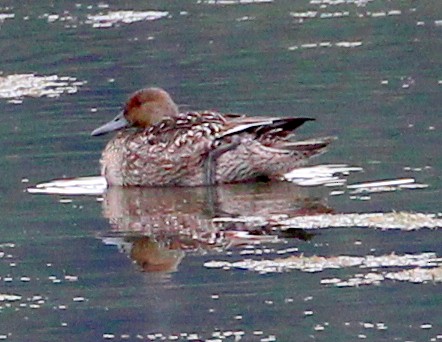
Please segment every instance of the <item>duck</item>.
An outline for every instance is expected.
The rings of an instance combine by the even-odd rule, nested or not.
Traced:
[[[282,181],[287,173],[306,164],[310,158],[324,153],[334,137],[328,137],[297,141],[293,139],[294,131],[306,122],[315,120],[309,117],[274,117],[249,116],[233,113],[220,113],[214,110],[181,112],[169,93],[163,89],[155,87],[147,87],[134,92],[126,102],[121,112],[112,120],[90,132],[92,136],[98,136],[117,131],[104,148],[100,161],[101,171],[109,186],[208,186],[226,183],[236,183],[260,181]]]

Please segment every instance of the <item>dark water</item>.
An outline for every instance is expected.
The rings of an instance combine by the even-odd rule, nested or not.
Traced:
[[[293,215],[333,212],[411,211],[436,214],[440,212],[441,188],[440,116],[442,80],[442,4],[438,1],[277,1],[251,4],[180,1],[136,1],[96,3],[52,2],[1,2],[0,13],[15,15],[4,19],[0,26],[1,76],[29,74],[75,78],[79,89],[70,95],[62,84],[60,97],[26,96],[16,99],[10,95],[0,99],[1,188],[0,207],[0,339],[12,340],[142,340],[349,341],[364,339],[375,341],[434,341],[442,339],[441,282],[416,283],[387,280],[375,285],[342,288],[320,282],[325,278],[347,278],[370,270],[349,267],[310,273],[296,270],[263,274],[247,270],[207,268],[204,263],[213,260],[273,259],[293,255],[381,255],[432,252],[441,258],[441,231],[424,229],[411,232],[351,228],[280,236],[278,241],[264,240],[250,256],[240,238],[228,236],[227,231],[248,228],[234,226],[220,232],[210,219],[215,216],[266,215],[278,213]],[[202,189],[139,190],[110,192],[103,196],[44,196],[25,193],[26,186],[51,179],[98,174],[99,154],[108,138],[92,138],[89,131],[116,114],[129,93],[148,84],[166,88],[184,109],[213,109],[263,115],[310,115],[318,120],[302,128],[301,135],[337,135],[340,139],[317,162],[360,165],[366,171],[351,176],[351,182],[412,176],[429,188],[371,195],[368,201],[351,199],[348,195],[330,196],[327,188],[302,189],[288,184],[220,187],[214,194]],[[129,23],[119,22],[106,28],[94,27],[98,20],[87,16],[125,10],[169,12],[166,17]],[[18,300],[1,300],[4,294],[20,296]],[[32,88],[38,82],[31,77]]]

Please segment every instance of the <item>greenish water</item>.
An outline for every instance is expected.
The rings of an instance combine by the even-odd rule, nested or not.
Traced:
[[[377,285],[343,288],[321,283],[324,278],[347,277],[370,270],[349,267],[314,273],[294,271],[261,275],[253,271],[209,269],[203,265],[210,260],[272,259],[293,255],[380,255],[433,252],[441,258],[441,231],[424,229],[411,232],[356,229],[322,230],[308,240],[292,238],[264,242],[255,248],[264,254],[245,255],[246,247],[237,241],[229,246],[209,220],[214,215],[259,215],[285,213],[405,211],[439,214],[441,194],[440,119],[442,71],[442,5],[437,1],[279,1],[251,4],[227,4],[184,0],[178,1],[114,1],[101,4],[41,1],[37,3],[1,2],[0,13],[14,14],[14,18],[5,18],[0,25],[1,77],[18,74],[70,76],[81,83],[75,93],[62,92],[59,97],[25,96],[15,105],[7,95],[0,99],[0,164],[2,172],[0,207],[0,294],[21,296],[17,301],[0,300],[0,338],[16,341],[30,340],[41,341],[62,340],[83,341],[135,339],[152,340],[213,340],[344,341],[363,339],[375,341],[436,341],[442,334],[440,282],[416,283],[386,280]],[[204,190],[151,190],[138,194],[128,193],[99,196],[55,196],[31,195],[23,191],[30,185],[56,178],[97,175],[99,155],[108,138],[92,138],[89,131],[116,114],[129,93],[146,85],[162,86],[170,92],[183,109],[212,109],[262,115],[298,115],[315,117],[317,121],[300,128],[300,136],[336,135],[340,139],[314,163],[344,163],[361,166],[366,171],[349,176],[352,183],[389,178],[414,177],[429,188],[374,194],[366,201],[330,195],[331,189],[257,185],[221,189],[211,206]],[[129,23],[117,22],[106,28],[93,27],[94,20],[87,16],[125,10],[170,12],[166,17]],[[174,272],[142,272],[145,250],[169,262],[172,257]],[[141,259],[123,249],[131,244],[139,247]],[[16,90],[27,87],[18,81]]]

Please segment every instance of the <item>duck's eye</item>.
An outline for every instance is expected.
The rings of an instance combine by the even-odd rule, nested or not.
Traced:
[[[137,97],[135,97],[133,102],[133,106],[138,107],[142,105],[142,101]]]
[[[127,111],[131,109],[132,108],[136,108],[141,106],[142,102],[138,97],[139,96],[134,96],[134,97],[130,99],[128,103],[127,103],[125,107],[125,111]]]

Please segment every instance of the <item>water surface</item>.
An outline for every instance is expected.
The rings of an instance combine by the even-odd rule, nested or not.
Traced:
[[[275,215],[295,216],[334,213],[361,213],[402,211],[437,215],[441,210],[440,112],[442,7],[438,1],[283,1],[185,1],[136,1],[95,3],[49,2],[22,4],[4,1],[0,7],[1,21],[0,129],[2,181],[0,203],[0,337],[7,340],[190,340],[299,341],[314,340],[437,341],[442,334],[440,281],[435,270],[433,281],[387,279],[358,286],[338,286],[329,279],[350,279],[362,275],[441,268],[441,231],[424,228],[412,231],[349,227],[301,231],[295,228],[281,233],[275,226]],[[147,85],[161,86],[170,91],[183,110],[212,109],[262,115],[298,115],[315,117],[317,121],[300,128],[300,136],[338,135],[339,140],[314,163],[343,163],[362,167],[365,171],[349,175],[348,183],[409,177],[429,187],[353,196],[345,186],[343,195],[332,195],[333,187],[302,188],[291,184],[227,186],[211,191],[204,189],[134,189],[91,196],[33,195],[24,191],[29,186],[56,178],[98,175],[98,157],[108,138],[91,138],[90,131],[116,114],[130,92]],[[335,267],[312,273],[297,269],[261,273],[247,268],[208,268],[215,261],[273,260],[295,257],[379,256],[387,258],[393,253],[402,256],[433,253],[433,261],[422,264]],[[243,216],[266,218],[261,225],[233,220]],[[231,223],[214,222],[212,217],[233,219]]]

